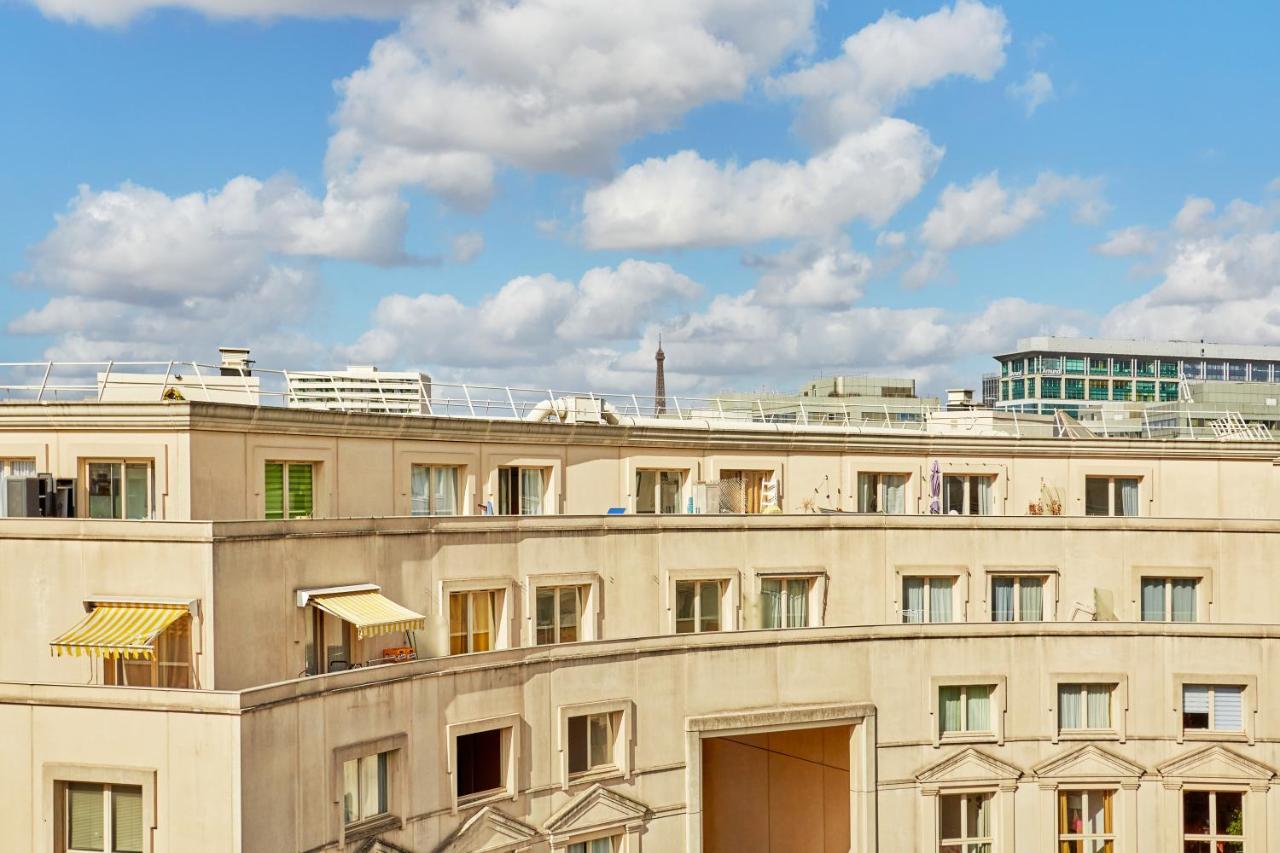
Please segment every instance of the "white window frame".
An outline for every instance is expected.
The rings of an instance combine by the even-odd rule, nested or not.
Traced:
[[[1144,494],[1143,485],[1144,477],[1139,474],[1132,474],[1119,473],[1115,474],[1085,474],[1085,490],[1083,498],[1084,515],[1091,517],[1143,517]],[[1132,516],[1127,516],[1117,512],[1116,500],[1117,480],[1136,480],[1137,500],[1137,512]],[[1088,510],[1087,492],[1089,480],[1103,480],[1107,481],[1108,513],[1089,515]]]
[[[619,699],[576,704],[563,705],[558,708],[558,753],[559,782],[562,790],[568,791],[571,787],[608,779],[631,779],[633,772],[633,749],[634,703],[629,700]],[[593,767],[585,771],[571,772],[569,765],[570,743],[570,718],[600,715],[609,715],[615,728],[612,739],[612,763]]]
[[[1211,849],[1219,842],[1238,843],[1246,853],[1254,853],[1254,846],[1250,844],[1249,817],[1250,792],[1230,785],[1218,786],[1192,785],[1179,790],[1178,805],[1178,838],[1183,849],[1188,841],[1204,842],[1210,845]],[[1232,794],[1241,796],[1242,829],[1245,831],[1240,835],[1222,835],[1216,832],[1217,815],[1216,800],[1218,794]],[[1189,793],[1209,793],[1209,802],[1210,832],[1206,834],[1188,834],[1185,830],[1185,796]]]
[[[120,467],[121,509],[121,520],[130,519],[126,481],[129,466],[143,465],[146,469],[146,505],[141,519],[156,519],[155,468],[154,458],[115,457],[108,458],[98,457],[85,457],[80,460],[83,482],[83,491],[84,500],[82,517],[88,519],[94,517],[90,515],[90,490],[91,486],[89,474],[92,465],[115,465]]]
[[[1258,686],[1257,677],[1253,675],[1186,673],[1174,674],[1172,681],[1174,721],[1177,742],[1229,742],[1254,744],[1256,735],[1256,716],[1258,712]],[[1188,686],[1225,687],[1235,687],[1241,689],[1241,705],[1242,731],[1223,731],[1212,729],[1184,729],[1183,724],[1184,689]],[[1210,727],[1213,723],[1213,697],[1210,693]]]
[[[409,491],[410,503],[410,515],[417,517],[449,517],[463,515],[463,504],[465,500],[465,467],[460,465],[412,462],[410,466]],[[451,512],[441,512],[434,506],[435,494],[432,484],[434,473],[442,470],[454,471],[455,481],[454,491],[456,504]],[[427,493],[425,497],[427,508],[426,512],[415,512],[415,503],[420,500],[413,493],[413,477],[414,469],[427,469]]]
[[[719,633],[725,631],[725,613],[724,598],[726,581],[719,579],[675,579],[674,603],[673,607],[674,633],[678,634]],[[681,585],[693,585],[693,601],[692,630],[680,632],[679,599],[679,589]],[[714,586],[716,593],[715,598],[717,605],[717,629],[703,630],[703,599],[702,590],[703,586]]]
[[[953,611],[953,623],[933,623],[937,624],[951,624],[968,622],[968,612],[970,576],[968,567],[955,565],[904,565],[892,567],[891,573],[886,569],[885,585],[888,587],[889,597],[885,621],[891,624],[913,624],[902,622],[906,607],[904,582],[907,577],[922,578],[954,578],[952,607]]]
[[[962,851],[967,851],[971,845],[987,844],[992,851],[999,849],[995,840],[999,822],[996,813],[998,799],[996,790],[983,790],[970,791],[940,791],[937,796],[937,826],[935,830],[936,850],[940,851],[945,847],[959,846]],[[961,797],[960,827],[962,832],[966,831],[969,797],[986,797],[991,835],[971,838],[964,837],[944,839],[941,834],[942,799]]]
[[[963,483],[961,506],[958,515],[968,515],[991,516],[998,515],[996,508],[997,501],[996,488],[999,481],[998,475],[994,473],[947,472],[942,471],[942,504],[941,509],[943,514],[950,514],[946,504],[946,480],[950,478],[959,478]],[[973,486],[973,481],[977,478],[987,479],[991,482],[988,491],[989,501],[988,512],[971,513],[970,508]]]
[[[810,627],[821,627],[824,623],[827,577],[825,571],[788,569],[776,571],[756,571],[756,591],[758,607],[760,611],[760,628],[766,630],[786,630]],[[803,626],[782,625],[777,628],[764,628],[763,623],[763,582],[768,581],[782,581],[782,591],[780,607],[784,623],[787,619],[788,581],[802,580],[807,582],[807,606],[806,610],[807,624]]]
[[[588,639],[587,633],[586,599],[590,594],[591,585],[573,584],[539,584],[533,591],[534,606],[531,612],[533,645],[559,645],[569,642],[580,642]],[[539,615],[537,604],[539,596],[546,591],[552,592],[554,601],[551,629],[554,638],[548,643],[540,643],[538,635],[542,628],[538,620]],[[573,591],[574,597],[576,640],[561,640],[561,595],[566,590]]]
[[[262,465],[263,499],[263,517],[266,518],[266,489],[265,484],[266,465],[282,465],[282,496],[281,500],[282,518],[269,520],[288,520],[295,519],[291,514],[289,503],[289,470],[291,466],[300,466],[305,465],[311,467],[311,511],[309,516],[297,516],[296,519],[312,519],[319,517],[318,506],[319,479],[321,463],[315,460],[303,459],[284,459],[273,457],[264,460]]]
[[[684,514],[687,498],[687,488],[690,478],[690,469],[658,468],[646,466],[640,466],[633,469],[632,474],[636,481],[637,494],[633,498],[633,512],[646,515],[679,514]],[[661,482],[663,474],[675,474],[679,480],[677,507],[674,513],[664,513],[662,509],[661,494]],[[639,509],[639,478],[642,473],[651,473],[655,474],[653,500],[654,509],[652,513],[642,513]]]
[[[1165,584],[1164,620],[1147,622],[1143,624],[1193,624],[1191,623],[1171,623],[1172,609],[1172,580],[1191,580],[1196,582],[1196,623],[1212,622],[1214,590],[1214,570],[1208,566],[1185,567],[1142,565],[1130,567],[1130,594],[1132,610],[1132,621],[1142,623],[1142,586],[1144,580],[1164,580]]]
[[[487,577],[446,580],[439,582],[439,611],[440,627],[437,635],[440,651],[439,656],[449,656],[452,644],[452,626],[450,620],[450,596],[455,593],[492,591],[496,593],[494,621],[493,629],[495,634],[492,650],[511,649],[516,626],[512,623],[511,613],[515,605],[514,581],[510,578]]]
[[[602,578],[597,572],[572,572],[529,575],[523,582],[524,602],[524,645],[532,647],[537,645],[537,592],[546,588],[579,587],[579,641],[594,641],[602,638]],[[558,621],[558,607],[556,615]]]
[[[594,833],[587,837],[577,836],[563,848],[564,853],[592,853],[592,842],[604,839],[610,840],[610,853],[622,853],[626,848],[626,833],[611,830],[601,833]]]
[[[548,510],[552,493],[552,479],[554,475],[554,467],[550,465],[509,463],[498,465],[496,469],[497,482],[494,494],[496,502],[495,514],[512,517],[537,516],[555,514]],[[537,512],[525,512],[524,496],[526,474],[532,471],[540,472],[542,479],[542,487],[539,497]],[[515,470],[516,494],[515,499],[520,510],[516,513],[507,513],[501,501],[503,476],[505,470]]]
[[[33,833],[33,839],[42,839],[38,849],[66,852],[67,829],[66,822],[66,786],[73,784],[84,784],[125,787],[140,787],[142,792],[142,821],[143,853],[154,853],[153,839],[157,825],[156,802],[156,773],[155,769],[106,767],[104,766],[56,763],[43,765],[43,813],[42,828]],[[104,819],[109,820],[109,811],[104,814]]]
[[[1087,740],[1092,741],[1113,740],[1124,744],[1127,738],[1127,718],[1129,702],[1128,675],[1124,673],[1053,673],[1049,680],[1048,725],[1053,734],[1050,742]],[[1100,685],[1111,689],[1110,705],[1111,727],[1104,729],[1061,729],[1059,723],[1059,690],[1069,685],[1080,687]]]
[[[500,716],[447,725],[446,730],[446,773],[452,814],[456,814],[461,806],[467,808],[488,803],[516,799],[518,795],[518,770],[521,758],[521,735],[522,721],[519,713]],[[492,730],[501,731],[500,774],[504,784],[498,788],[459,797],[457,793],[457,742],[459,737]]]
[[[100,787],[103,800],[103,851],[111,851],[115,849],[112,791],[117,788],[137,788],[141,797],[145,798],[145,792],[140,785],[119,784],[77,781],[59,782],[60,828],[57,841],[59,853],[96,853],[88,848],[75,848],[70,845],[70,809],[71,805],[69,791],[71,786]],[[141,817],[143,837],[150,835],[149,828],[145,822],[145,808]]]
[[[870,470],[862,469],[856,471],[854,479],[855,489],[854,498],[856,511],[865,514],[890,514],[884,509],[886,498],[886,485],[884,481],[885,476],[903,477],[904,514],[911,514],[911,498],[910,489],[912,481],[911,471],[893,470]],[[861,499],[860,478],[864,476],[874,477],[874,490],[877,509],[873,510],[863,509],[858,503]]]
[[[676,583],[689,581],[720,584],[721,592],[721,627],[719,633],[738,630],[740,626],[739,602],[740,576],[736,569],[718,568],[716,569],[678,569],[667,571],[664,579],[666,632],[673,635],[677,633]]]
[[[363,785],[364,781],[363,765],[369,760],[383,764],[382,774],[385,778],[381,781],[385,787],[378,798],[386,803],[386,808],[371,815],[357,815],[356,820],[346,821],[344,812],[344,826],[349,830],[375,821],[379,821],[391,814],[390,778],[392,756],[390,750],[352,757],[343,762],[343,772],[344,776],[343,793],[344,800],[346,795],[345,774],[346,764],[356,762],[356,793],[357,811],[364,799]]]
[[[477,621],[474,616],[478,602],[488,610],[489,648],[482,651],[492,651],[497,649],[497,625],[500,609],[498,600],[501,590],[494,589],[453,591],[449,595],[449,655],[455,655],[477,653],[482,650],[475,649],[477,632],[476,627]],[[463,597],[466,604],[466,624],[464,633],[456,633],[452,619],[453,608],[452,599],[457,596]],[[453,643],[455,636],[465,637],[465,651],[453,651]]]
[[[1156,575],[1143,575],[1139,581],[1138,612],[1138,621],[1156,624],[1190,624],[1200,621],[1200,582],[1198,578],[1175,577]],[[1174,581],[1192,581],[1194,585],[1194,592],[1196,600],[1195,613],[1197,618],[1191,622],[1175,623],[1173,619],[1172,590]],[[1162,614],[1162,618],[1157,620],[1149,620],[1144,618],[1142,607],[1142,587],[1149,581],[1160,581],[1164,588]]]
[[[1060,848],[1063,842],[1082,842],[1087,850],[1093,849],[1091,842],[1111,842],[1111,849],[1116,851],[1120,833],[1116,830],[1121,821],[1119,792],[1113,787],[1078,787],[1064,784],[1054,790],[1054,818],[1056,847]],[[1110,799],[1111,822],[1112,830],[1099,833],[1085,833],[1077,834],[1063,831],[1059,824],[1062,797],[1073,794],[1081,794],[1089,801],[1098,796]],[[1089,806],[1086,801],[1086,813]]]
[[[993,743],[1003,745],[1005,738],[1005,718],[1007,711],[1007,678],[1002,675],[977,675],[965,677],[933,677],[929,681],[930,694],[928,698],[933,746],[939,749],[943,744],[964,743]],[[990,729],[977,731],[962,730],[943,734],[941,730],[941,689],[954,687],[967,688],[973,686],[986,686],[992,688],[989,699],[990,711]],[[967,718],[967,694],[962,696],[961,706],[963,715]]]
[[[960,576],[956,574],[930,574],[909,572],[900,574],[899,581],[900,602],[902,607],[898,612],[898,620],[903,624],[953,624],[965,621],[962,602],[959,596]],[[935,581],[949,581],[951,588],[951,619],[947,621],[934,621],[932,617],[932,586]],[[924,608],[920,622],[907,622],[907,616],[905,586],[908,580],[919,580],[923,582],[924,594]]]
[[[401,732],[369,740],[344,745],[334,749],[331,756],[332,818],[340,846],[399,828],[403,825],[402,811],[408,807],[408,775],[405,763],[408,746],[408,734]],[[342,799],[345,792],[344,766],[347,761],[387,753],[387,811],[347,825],[344,820]]]
[[[1021,583],[1024,578],[1040,579],[1042,600],[1041,605],[1042,622],[1055,621],[1056,609],[1056,573],[1033,571],[1015,572],[1011,571],[989,570],[987,574],[986,589],[988,600],[987,610],[990,621],[999,624],[1023,623],[1021,603]],[[995,620],[994,601],[994,583],[998,580],[1013,580],[1013,601],[1014,611],[1012,620],[1002,621]]]
[[[1058,738],[1071,735],[1092,737],[1095,733],[1107,734],[1115,732],[1116,704],[1116,685],[1103,682],[1078,682],[1060,681],[1055,686],[1055,701],[1061,711],[1062,693],[1069,690],[1078,693],[1082,717],[1084,717],[1085,725],[1077,728],[1062,728],[1061,723],[1061,713],[1057,716]],[[1088,695],[1089,688],[1100,688],[1107,688],[1107,724],[1103,726],[1091,725],[1088,716],[1089,712]]]

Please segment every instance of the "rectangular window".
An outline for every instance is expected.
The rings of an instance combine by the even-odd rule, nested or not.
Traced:
[[[1204,371],[1204,379],[1214,381],[1224,381],[1226,377],[1226,372],[1225,365],[1220,362],[1205,362]]]
[[[939,691],[939,735],[944,736],[951,734],[988,733],[993,732],[993,718],[991,704],[994,689],[992,685],[942,686]]]
[[[1011,398],[1015,400],[1019,400],[1024,398],[1025,394],[1024,390],[1025,386],[1024,380],[1020,379],[1013,379],[1011,385]]]
[[[495,648],[495,634],[500,590],[482,590],[480,591],[458,592],[449,594],[450,638],[450,655],[488,651]]]
[[[1233,361],[1228,363],[1227,370],[1227,377],[1229,381],[1242,382],[1247,380],[1248,376],[1248,367],[1247,363]]]
[[[1137,401],[1144,402],[1151,402],[1155,401],[1156,387],[1156,383],[1151,381],[1137,381],[1135,384],[1135,392]]]
[[[943,795],[938,797],[939,821],[939,853],[992,853],[994,842],[992,812],[992,793],[968,793],[967,794]]]
[[[1200,379],[1204,374],[1204,367],[1203,362],[1195,361],[1184,361],[1181,368],[1183,377],[1190,379]]]
[[[411,470],[411,514],[415,516],[450,516],[459,514],[458,486],[459,472],[458,467],[418,465],[412,465]]]
[[[637,470],[636,475],[636,512],[640,514],[672,514],[682,512],[681,496],[684,471]]]
[[[1131,399],[1131,391],[1133,383],[1128,380],[1117,380],[1113,382],[1112,393],[1112,400],[1121,401],[1127,401]]]
[[[1244,834],[1244,794],[1238,791],[1207,791],[1183,790],[1183,850],[1187,853],[1246,853]]]
[[[156,637],[152,659],[115,657],[104,659],[104,684],[120,686],[135,686],[180,689],[191,689],[193,685],[191,627],[192,621],[189,613],[176,620]]]
[[[305,652],[308,675],[313,675],[346,670],[356,661],[357,639],[355,626],[336,616],[317,607],[313,607],[308,620]]]
[[[903,577],[903,599],[902,622],[910,624],[929,623],[949,623],[955,621],[953,612],[955,577]]]
[[[1085,373],[1085,357],[1069,357],[1064,358],[1065,366],[1065,373],[1076,375],[1081,375]]]
[[[1139,512],[1139,488],[1140,478],[1132,477],[1087,477],[1085,487],[1085,515],[1102,516],[1137,516]]]
[[[1041,381],[1041,397],[1047,399],[1057,399],[1061,397],[1062,380],[1058,378],[1043,378]]]
[[[617,768],[616,751],[617,737],[621,724],[621,712],[608,712],[568,717],[568,769],[571,777],[596,771]]]
[[[1000,382],[1000,400],[1006,400],[1010,399],[1009,392],[1009,382],[1006,380]]]
[[[1154,377],[1156,374],[1156,362],[1152,359],[1141,359],[1136,360],[1136,368],[1135,372],[1138,377]]]
[[[100,519],[146,519],[151,517],[152,489],[151,464],[147,462],[105,461],[87,462],[88,517]]]
[[[388,814],[388,751],[345,761],[343,765],[343,823],[348,826]]]
[[[1161,378],[1176,379],[1179,375],[1178,364],[1176,360],[1161,360],[1159,363],[1159,375]]]
[[[138,786],[110,785],[75,782],[59,784],[63,828],[59,849],[69,853],[139,853],[144,850],[143,805],[142,788]]]
[[[312,517],[314,509],[314,463],[266,462],[264,473],[264,496],[265,518],[272,520],[306,518]]]
[[[536,644],[543,645],[575,642],[581,639],[580,630],[585,589],[580,586],[562,586],[558,587],[538,587],[535,594],[536,626]]]
[[[994,622],[1037,622],[1044,621],[1045,606],[1044,593],[1046,586],[1045,578],[1028,576],[992,577],[991,617]]]
[[[811,580],[807,578],[771,578],[762,580],[761,587],[762,629],[809,627],[809,595]]]
[[[858,512],[870,513],[906,514],[906,494],[907,474],[858,473]]]
[[[722,582],[711,580],[699,581],[677,581],[675,585],[676,599],[676,634],[722,631],[721,612]]]
[[[1104,401],[1108,399],[1109,389],[1109,383],[1105,380],[1090,380],[1088,384],[1089,399],[1093,401]]]
[[[1105,376],[1109,374],[1109,363],[1107,358],[1103,357],[1092,357],[1088,359],[1088,367],[1090,375]]]
[[[1004,361],[1006,362],[1001,362],[1001,372],[1002,376],[1008,376],[1010,369],[1010,362]]]
[[[1112,792],[1099,790],[1060,791],[1058,795],[1058,813],[1059,853],[1113,853],[1115,842],[1113,823]]]
[[[504,747],[504,729],[499,728],[462,735],[456,737],[456,794],[459,799],[484,796],[505,788]]]
[[[1174,402],[1179,400],[1179,385],[1175,382],[1159,382],[1159,392],[1160,402]]]
[[[1042,359],[1042,372],[1046,374],[1056,374],[1061,372],[1061,358],[1053,356],[1044,356]]]
[[[760,514],[769,502],[766,498],[766,487],[771,483],[777,486],[771,470],[726,470],[720,471],[719,488],[719,507],[721,513],[734,514]],[[777,494],[775,490],[775,504]]]
[[[993,514],[994,505],[993,496],[995,477],[990,475],[946,475],[943,479],[943,514],[986,515]]]
[[[1071,379],[1069,378],[1065,380],[1065,399],[1072,400],[1083,400],[1085,392],[1085,383],[1083,379]]]
[[[1012,363],[1012,373],[1019,376],[1023,371],[1024,367],[1024,359],[1015,359]]]
[[[1026,359],[1026,363],[1025,372],[1029,374],[1036,373],[1039,367],[1039,356],[1033,356]]]
[[[1112,373],[1116,376],[1123,376],[1127,377],[1133,375],[1133,360],[1130,358],[1114,358],[1112,361]]]
[[[620,848],[621,836],[609,836],[595,839],[588,841],[568,844],[567,853],[616,853]]]
[[[545,492],[546,468],[500,467],[498,471],[499,484],[497,513],[505,515],[542,515]]]
[[[1182,706],[1183,726],[1184,732],[1211,732],[1244,733],[1243,698],[1243,687],[1236,685],[1189,685],[1183,685]]]
[[[1142,577],[1141,582],[1141,622],[1198,622],[1197,597],[1198,578],[1174,578]]]
[[[1060,732],[1096,730],[1113,730],[1111,705],[1114,692],[1114,685],[1104,684],[1073,684],[1065,683],[1058,686],[1058,726]]]
[[[1250,377],[1253,382],[1271,382],[1270,363],[1252,363],[1250,369]]]

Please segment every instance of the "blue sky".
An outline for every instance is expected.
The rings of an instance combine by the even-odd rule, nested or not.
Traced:
[[[656,334],[663,333],[670,386],[686,391],[792,387],[815,373],[875,371],[917,376],[928,388],[974,383],[991,355],[1023,335],[1050,331],[1280,343],[1280,167],[1274,152],[1280,124],[1276,4],[1009,4],[728,2],[577,4],[572,0],[505,2],[302,0],[0,0],[0,78],[7,120],[0,142],[1,359],[209,358],[218,343],[251,345],[264,365],[299,368],[370,362],[480,381],[644,391]],[[243,7],[280,14],[246,19]]]

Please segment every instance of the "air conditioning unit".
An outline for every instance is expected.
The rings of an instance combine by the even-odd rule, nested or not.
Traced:
[[[570,399],[567,415],[566,422],[571,423],[584,423],[599,424],[603,421],[602,404],[600,400],[591,397],[575,396]]]

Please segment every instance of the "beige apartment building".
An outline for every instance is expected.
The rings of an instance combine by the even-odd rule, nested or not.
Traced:
[[[910,851],[914,853],[1231,853],[1280,847],[1280,687],[1272,681],[1280,590],[1269,582],[1280,540],[1280,442],[1016,436],[952,419],[946,429],[881,429],[617,417],[519,419],[388,415],[186,401],[103,402],[0,405],[5,515],[1,520],[0,813],[8,849],[44,851],[555,851],[561,853],[688,851]]]

